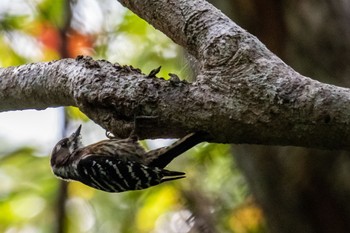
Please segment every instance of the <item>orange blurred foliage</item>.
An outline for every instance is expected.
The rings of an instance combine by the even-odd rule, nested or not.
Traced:
[[[67,36],[67,50],[70,58],[71,57],[75,57],[79,55],[89,55],[89,56],[93,55],[94,50],[93,49],[93,45],[95,40],[95,36],[86,34],[83,34],[75,30],[70,30],[70,31]]]
[[[47,22],[44,22],[38,25],[38,35],[37,37],[39,41],[43,44],[46,49],[48,49],[52,50],[56,52],[60,51],[61,45],[62,43],[59,29],[53,25]]]

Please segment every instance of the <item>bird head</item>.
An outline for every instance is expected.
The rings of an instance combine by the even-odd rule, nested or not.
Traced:
[[[78,149],[82,147],[83,147],[81,140],[81,135],[80,133],[81,129],[81,125],[80,125],[75,132],[68,137],[66,138],[61,139],[55,146],[52,152],[51,157],[51,165],[54,166],[61,166],[65,164],[69,159],[72,154]]]

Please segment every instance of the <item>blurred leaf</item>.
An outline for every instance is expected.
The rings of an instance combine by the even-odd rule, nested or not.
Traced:
[[[25,15],[14,15],[4,14],[6,15],[1,15],[0,20],[0,31],[5,31],[21,29],[23,28],[23,26],[27,24],[29,20],[29,17]]]
[[[79,110],[79,108],[70,106],[68,107],[66,107],[66,113],[70,119],[75,120],[80,120],[85,122],[89,120],[90,120],[86,115]]]
[[[260,208],[251,203],[247,204],[246,204],[235,210],[230,218],[230,225],[233,231],[239,233],[254,233],[265,232],[264,230],[262,213]]]
[[[8,46],[7,42],[5,42],[3,37],[0,37],[0,49],[1,53],[0,60],[0,65],[1,67],[5,67],[17,65],[21,65],[27,62],[27,60],[26,59],[15,52]]]
[[[54,192],[57,186],[56,181],[50,170],[49,163],[47,157],[39,157],[35,156],[36,150],[30,147],[23,147],[7,153],[2,153],[0,161],[0,177],[2,184],[0,187],[0,232],[5,232],[7,227],[25,224],[29,222],[35,223],[35,225],[40,226],[44,229],[50,219],[48,218],[49,214],[54,209],[48,208],[47,203],[51,203]]]
[[[145,37],[146,36],[147,28],[151,26],[145,21],[139,17],[135,14],[128,10],[124,16],[124,19],[120,25],[118,25],[118,32],[122,33],[126,33],[129,35],[133,35]]]
[[[32,147],[28,146],[23,146],[25,147],[16,148],[15,150],[7,152],[2,152],[0,155],[0,162],[4,162],[1,160],[5,160],[6,158],[11,159],[18,156],[26,156],[28,155],[33,156],[36,151],[37,150]]]
[[[165,213],[171,209],[172,209],[174,205],[178,202],[179,198],[179,192],[171,186],[167,185],[164,185],[156,191],[154,190],[151,195],[147,197],[143,206],[139,210],[136,217],[136,223],[138,232],[150,232],[154,227],[156,221],[160,216],[160,215]]]
[[[56,1],[48,0],[42,0],[37,7],[39,15],[39,16],[42,20],[50,22],[54,25],[56,25],[59,27],[63,27],[65,20],[67,12],[65,12],[65,4],[70,4],[66,2],[68,1],[66,0],[54,0]]]
[[[68,189],[68,193],[70,197],[78,197],[82,198],[86,200],[90,200],[91,199],[95,196],[96,192],[100,192],[97,190],[92,188],[81,183],[76,181],[71,181],[73,182],[69,182]]]

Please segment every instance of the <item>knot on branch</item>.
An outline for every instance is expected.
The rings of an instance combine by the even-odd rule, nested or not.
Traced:
[[[204,54],[203,52],[204,58],[204,67],[208,69],[209,68],[211,68],[226,65],[226,66],[236,53],[238,49],[237,40],[237,38],[234,38],[230,35],[225,35],[218,37],[214,38],[211,42],[205,49]]]

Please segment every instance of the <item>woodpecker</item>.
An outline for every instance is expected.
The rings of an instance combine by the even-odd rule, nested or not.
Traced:
[[[169,146],[146,152],[144,148],[140,145],[136,136],[131,136],[125,139],[110,138],[87,146],[83,146],[81,140],[81,124],[75,132],[68,137],[60,140],[55,146],[51,155],[51,167],[54,175],[66,181],[73,180],[78,181],[93,188],[107,192],[121,192],[148,188],[168,181],[185,178],[185,172],[172,171],[164,169],[173,159],[187,150],[199,143],[204,141],[204,133],[192,133],[188,135]]]

